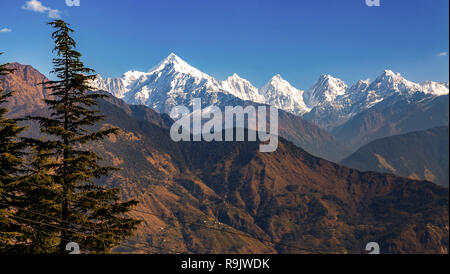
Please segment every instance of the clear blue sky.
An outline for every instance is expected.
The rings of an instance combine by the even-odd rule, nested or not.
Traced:
[[[51,29],[44,24],[49,21],[49,11],[58,10],[61,18],[69,22],[76,31],[76,38],[85,63],[104,76],[118,76],[131,69],[148,70],[172,52],[201,70],[219,79],[223,79],[235,72],[259,87],[268,81],[277,72],[299,89],[308,89],[323,72],[338,77],[350,84],[359,79],[373,78],[381,74],[384,69],[391,69],[414,81],[434,80],[439,81],[448,81],[449,67],[449,0],[381,0],[381,7],[367,7],[364,0],[150,0],[81,0],[80,7],[67,7],[64,0],[39,0],[45,8],[41,13],[21,8],[29,0],[0,0],[0,51],[5,52],[0,62],[15,61],[32,65],[47,74],[51,67]]]

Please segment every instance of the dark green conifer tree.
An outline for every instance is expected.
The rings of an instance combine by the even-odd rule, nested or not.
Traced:
[[[28,253],[32,254],[49,253],[56,253],[59,251],[60,235],[60,230],[59,226],[60,222],[61,205],[62,199],[60,186],[54,183],[52,153],[49,151],[45,151],[43,147],[31,147],[31,156],[23,173],[24,174],[16,185],[15,190],[16,195],[11,198],[9,204],[13,206],[16,210],[14,217],[17,223],[21,224],[21,233],[23,239],[20,244],[14,246],[15,253]]]
[[[95,183],[95,180],[108,174],[116,168],[100,165],[101,158],[95,153],[86,149],[86,144],[99,141],[108,135],[117,133],[116,128],[95,131],[93,126],[104,118],[94,109],[97,104],[96,100],[106,96],[89,91],[93,89],[88,84],[95,76],[92,70],[84,66],[80,59],[81,55],[76,49],[76,43],[70,35],[74,32],[65,21],[57,20],[49,23],[55,30],[52,35],[55,43],[54,51],[57,55],[53,60],[54,68],[52,73],[56,74],[57,80],[49,81],[44,84],[51,92],[45,101],[49,107],[51,113],[49,117],[27,117],[39,122],[41,131],[48,139],[28,139],[38,152],[44,152],[49,162],[44,162],[45,170],[51,170],[50,174],[52,187],[59,194],[54,197],[58,205],[46,204],[59,212],[56,223],[60,233],[58,249],[58,253],[65,253],[66,244],[70,241],[78,243],[82,251],[102,253],[109,252],[134,231],[140,221],[124,215],[138,202],[134,201],[122,202],[119,198],[119,190],[105,188]],[[48,212],[52,217],[54,212]],[[36,173],[39,168],[34,167]]]
[[[0,88],[0,252],[10,252],[13,244],[17,244],[20,240],[21,235],[19,227],[15,223],[13,216],[16,211],[6,203],[14,188],[16,186],[21,173],[22,165],[23,150],[24,146],[18,136],[24,129],[17,124],[17,120],[8,118],[5,116],[9,110],[1,106],[7,102],[8,98],[12,96],[14,92],[6,92]],[[8,63],[0,66],[0,77],[4,76],[13,71],[7,68]]]

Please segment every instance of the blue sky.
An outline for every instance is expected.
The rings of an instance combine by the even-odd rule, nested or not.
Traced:
[[[364,0],[153,0],[81,0],[79,7],[68,7],[64,0],[40,0],[41,6],[25,5],[30,0],[0,0],[0,52],[5,52],[0,62],[15,61],[32,65],[47,75],[51,68],[51,28],[44,24],[57,15],[69,22],[76,31],[75,36],[85,64],[91,67],[104,76],[118,76],[131,69],[147,71],[172,52],[199,69],[219,79],[223,79],[235,72],[259,87],[266,83],[277,72],[299,89],[308,89],[322,73],[333,75],[351,84],[359,79],[374,78],[387,69],[399,72],[407,79],[420,82],[425,80],[448,81],[449,67],[449,0],[380,0],[381,7],[367,7]]]

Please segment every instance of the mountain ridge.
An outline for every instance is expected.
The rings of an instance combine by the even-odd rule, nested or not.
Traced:
[[[351,118],[350,120],[334,129],[331,133],[339,140],[345,140],[349,147],[354,148],[354,151],[364,145],[376,139],[411,132],[429,129],[430,128],[449,125],[449,95],[435,96],[428,96],[421,94],[415,94],[416,97],[411,100],[394,95],[376,105],[371,108],[367,109]]]
[[[300,117],[284,111],[279,111],[279,134],[300,147],[315,155],[334,161],[341,160],[348,152],[347,148],[327,132]],[[44,106],[43,98],[45,99],[47,92],[42,86],[37,85],[35,81],[20,80],[16,75],[10,75],[7,79],[15,78],[15,85],[22,87],[27,87],[23,90],[26,91],[25,96],[21,96],[15,97],[13,101],[8,103],[8,107],[16,109],[10,115],[16,117],[28,114],[40,107]],[[126,110],[129,114],[134,113],[138,119],[145,119],[151,117],[154,122],[167,127],[171,125],[172,121],[165,112],[161,113],[162,120],[156,117],[154,108],[146,109],[148,107],[140,104],[134,105],[129,105],[115,96],[108,99]],[[233,96],[228,96],[222,92],[213,93],[209,93],[202,90],[200,91],[204,96],[208,96],[209,101],[217,101],[222,109],[228,105],[237,105],[246,106],[251,105],[255,107],[263,105],[249,101],[245,101]],[[46,81],[47,78],[31,66],[26,67],[41,81]],[[20,104],[20,108],[14,107]],[[23,66],[17,63],[16,66]],[[203,106],[208,105],[202,102]],[[6,81],[5,84],[11,81]]]
[[[444,126],[425,130],[387,137],[375,140],[362,147],[357,151],[342,161],[341,164],[363,171],[389,172],[401,176],[416,179],[427,180],[448,187],[449,177],[449,153],[449,126]]]
[[[341,80],[325,74],[320,76],[312,88],[305,91],[295,88],[278,74],[272,77],[267,84],[260,88],[253,86],[250,81],[239,77],[236,73],[221,81],[191,66],[173,53],[148,72],[129,71],[119,78],[106,78],[104,81],[100,74],[94,83],[96,87],[103,89],[130,103],[144,104],[156,109],[161,112],[166,112],[177,103],[189,104],[190,96],[186,101],[186,96],[192,94],[201,95],[200,90],[209,93],[214,93],[218,92],[237,97],[241,99],[274,106],[278,108],[300,116],[304,115],[316,124],[327,130],[331,130],[345,122],[357,114],[377,104],[387,98],[395,94],[407,97],[416,93],[422,93],[428,96],[439,96],[448,94],[448,83],[443,83],[428,81],[419,84],[406,80],[398,73],[386,70],[372,82],[361,80],[349,87]],[[332,112],[338,121],[333,123],[330,118],[320,118],[325,115],[331,116],[328,112]],[[160,83],[161,72],[168,82]],[[216,104],[218,100],[206,100],[208,104]],[[178,98],[183,97],[184,101]]]
[[[185,253],[365,253],[364,247],[368,241],[378,241],[382,253],[448,253],[448,190],[429,182],[413,180],[392,175],[373,172],[360,172],[316,157],[280,137],[279,148],[275,153],[261,153],[257,142],[172,142],[164,115],[143,106],[130,106],[120,99],[112,97],[100,99],[98,108],[106,119],[94,128],[120,127],[119,133],[85,148],[95,151],[109,164],[122,169],[97,183],[112,187],[119,187],[125,199],[133,198],[139,200],[138,209],[129,214],[143,220],[135,239]],[[19,102],[28,106],[37,102],[36,98],[25,97]],[[131,248],[120,247],[121,252],[139,252]],[[23,81],[22,85],[36,83]]]

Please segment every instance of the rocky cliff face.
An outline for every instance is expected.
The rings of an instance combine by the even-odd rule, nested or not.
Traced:
[[[4,76],[4,80],[0,83],[1,88],[8,91],[14,91],[17,93],[10,100],[7,106],[10,110],[9,116],[18,116],[33,112],[34,111],[44,107],[45,103],[43,100],[47,94],[42,84],[44,82],[48,79],[38,71],[29,65],[22,65],[18,63],[11,63],[9,66],[10,69],[15,69],[14,73],[8,74]]]

